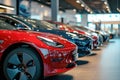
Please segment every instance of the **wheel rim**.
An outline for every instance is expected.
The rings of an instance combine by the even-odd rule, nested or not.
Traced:
[[[14,54],[8,58],[8,60],[6,70],[7,74],[10,79],[11,80],[32,80],[36,72],[36,66],[33,58],[32,55],[31,55],[24,53],[16,53],[18,54]]]

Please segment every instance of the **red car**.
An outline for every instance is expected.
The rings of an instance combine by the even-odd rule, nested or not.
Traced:
[[[79,29],[77,29],[74,27],[64,24],[60,22],[55,22],[47,20],[45,21],[49,22],[53,24],[56,24],[57,26],[60,30],[64,30],[75,33],[84,35],[89,36],[93,39],[93,46],[90,48],[94,49],[92,48],[97,48],[98,46],[98,37],[93,35],[90,35],[89,33]]]
[[[47,33],[38,32],[22,30],[19,29],[19,30],[16,29],[12,26],[2,21],[0,21],[0,64],[1,70],[0,68],[2,74],[0,74],[0,80],[2,76],[3,78],[3,80],[7,79],[8,80],[37,80],[41,79],[44,76],[50,76],[59,74],[67,71],[75,67],[75,62],[77,58],[78,53],[77,55],[76,49],[77,49],[76,45],[59,36]]]

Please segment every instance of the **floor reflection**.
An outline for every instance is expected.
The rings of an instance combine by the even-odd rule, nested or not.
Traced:
[[[87,56],[94,56],[98,54],[93,52],[92,53]]]
[[[73,80],[73,77],[70,75],[55,75],[57,76],[53,76],[45,78],[44,80]]]
[[[77,60],[76,63],[78,66],[88,64],[89,62],[90,61],[82,60]]]

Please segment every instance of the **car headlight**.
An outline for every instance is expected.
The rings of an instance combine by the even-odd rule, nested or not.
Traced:
[[[79,34],[78,33],[79,40],[86,40],[87,39],[86,36]]]
[[[84,47],[87,43],[85,42],[81,42],[81,43]]]
[[[62,48],[65,46],[60,43],[54,41],[48,38],[43,37],[39,36],[37,36],[37,38],[44,42],[46,44],[53,47]]]
[[[66,32],[66,34],[75,39],[79,39],[79,38],[76,34],[68,32]]]
[[[78,39],[80,40],[85,40],[86,38],[85,37],[81,37],[81,38]]]
[[[88,43],[87,42],[83,41],[77,41],[79,40],[75,41],[75,44],[79,46],[84,46]]]

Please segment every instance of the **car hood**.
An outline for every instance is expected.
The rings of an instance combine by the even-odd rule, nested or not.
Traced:
[[[72,39],[72,37],[67,34],[67,31],[60,30],[54,29],[39,29],[40,32],[45,32],[57,35],[61,36],[66,39]]]
[[[38,36],[47,38],[52,40],[63,44],[69,46],[67,45],[74,46],[75,46],[75,44],[71,44],[71,42],[64,38],[57,35],[43,32],[29,31],[23,30],[25,31],[21,30],[17,30],[17,33],[21,32],[20,33],[21,35],[21,33],[26,36],[27,35],[27,36],[36,37]],[[26,34],[26,33],[27,33],[28,34]]]
[[[66,31],[55,29],[41,29],[40,27],[39,31],[44,32],[52,33],[55,34],[60,35],[61,34],[65,34],[66,32]]]
[[[40,36],[48,38],[55,40],[61,39],[59,40],[63,39],[65,40],[65,39],[61,37],[54,34],[43,32],[38,32],[32,31],[28,31],[28,33],[33,35]]]

